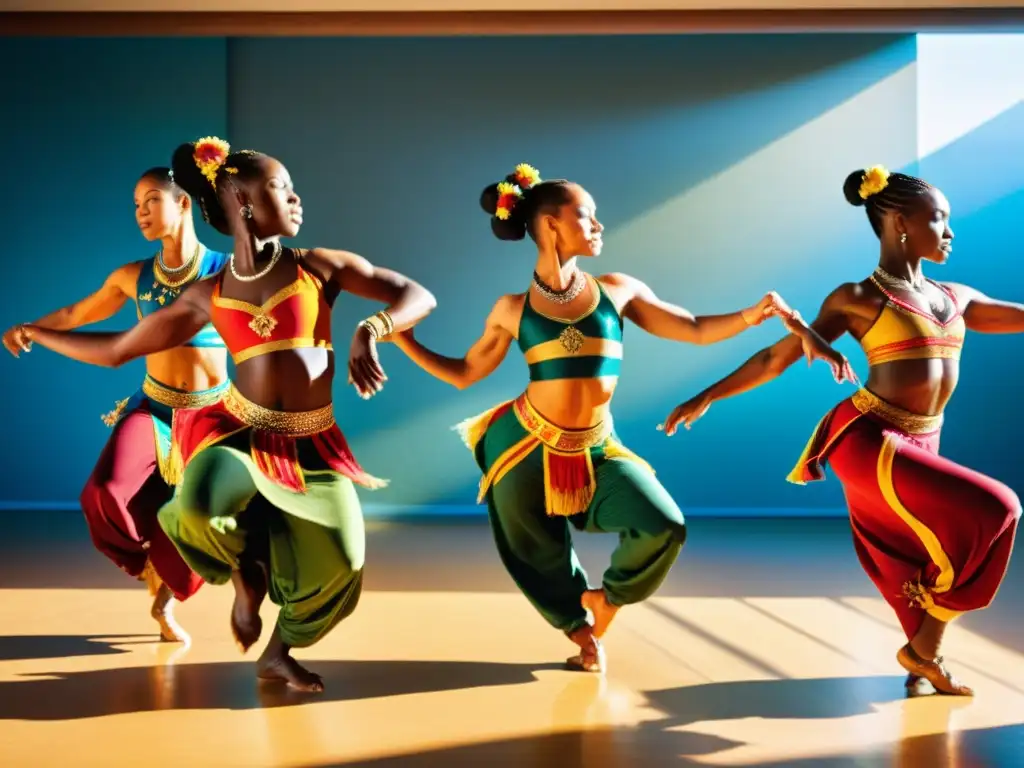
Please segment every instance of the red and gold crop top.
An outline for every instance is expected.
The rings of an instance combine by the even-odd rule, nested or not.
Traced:
[[[872,277],[873,282],[886,297],[886,303],[877,319],[860,341],[870,366],[900,360],[945,358],[959,360],[964,339],[965,325],[959,305],[953,292],[938,283],[932,283],[948,296],[953,305],[953,312],[947,321],[941,322],[933,315],[896,297]]]
[[[213,290],[211,317],[213,325],[223,340],[236,365],[257,356],[280,350],[304,348],[317,348],[332,349],[330,324],[331,312],[324,295],[321,280],[298,265],[298,274],[295,280],[282,288],[260,307],[245,301],[222,297],[220,279]]]

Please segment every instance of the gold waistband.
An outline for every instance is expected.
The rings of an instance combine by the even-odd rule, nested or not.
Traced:
[[[910,412],[889,403],[866,389],[860,389],[851,398],[852,404],[862,413],[874,413],[908,434],[924,434],[937,431],[943,423],[943,415],[923,415]]]
[[[149,376],[144,379],[142,386],[142,391],[148,398],[166,406],[177,409],[200,408],[215,404],[225,396],[228,386],[226,382],[218,387],[200,392],[185,392],[167,387]]]
[[[532,405],[524,392],[515,400],[513,407],[518,421],[525,430],[553,450],[569,453],[579,452],[599,445],[607,439],[611,433],[612,427],[610,420],[606,420],[586,429],[564,429],[553,424],[543,417]]]
[[[329,404],[313,411],[289,412],[278,411],[265,408],[245,398],[232,384],[223,400],[225,408],[236,418],[255,429],[293,436],[307,436],[324,432],[335,424],[333,413],[333,405]]]

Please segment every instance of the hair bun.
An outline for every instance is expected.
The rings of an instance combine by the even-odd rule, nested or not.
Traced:
[[[861,207],[865,205],[867,200],[860,195],[860,189],[866,173],[865,169],[861,169],[853,172],[848,175],[843,185],[843,191],[846,201],[851,205],[857,207]]]
[[[508,217],[503,219],[497,217],[498,204],[501,198],[499,184],[509,183],[507,179],[502,182],[491,184],[482,191],[479,202],[481,207],[491,218],[491,226],[492,232],[499,240],[512,241],[521,240],[525,238],[527,231],[526,221],[513,209]]]
[[[171,162],[171,171],[175,182],[191,196],[198,199],[208,195],[213,189],[196,164],[194,157],[195,148],[192,142],[182,144],[174,151]]]
[[[499,197],[498,188],[498,184],[494,183],[485,188],[482,192],[479,200],[481,208],[490,216],[495,216]]]

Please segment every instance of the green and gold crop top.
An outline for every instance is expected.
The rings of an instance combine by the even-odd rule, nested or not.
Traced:
[[[578,318],[570,320],[556,318],[543,314],[532,307],[528,293],[524,304],[518,335],[518,344],[528,364],[531,382],[565,379],[581,379],[619,376],[623,354],[623,321],[611,299],[597,280],[587,274],[593,290],[593,302]]]

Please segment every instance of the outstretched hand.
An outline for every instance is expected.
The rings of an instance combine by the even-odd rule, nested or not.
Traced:
[[[849,361],[843,354],[839,352],[817,333],[807,333],[798,313],[794,311],[790,316],[780,315],[783,323],[790,332],[800,337],[804,357],[807,359],[809,367],[816,359],[823,360],[830,368],[837,384],[847,381],[859,386],[860,382]]]
[[[666,436],[674,435],[680,423],[685,429],[689,429],[692,425],[707,412],[713,401],[707,394],[702,393],[677,406],[669,415],[663,424],[658,424],[657,430],[665,432]]]
[[[776,291],[770,291],[754,306],[744,311],[744,319],[748,325],[755,326],[759,325],[769,318],[775,316],[785,317],[798,315]]]
[[[381,391],[387,378],[379,359],[376,347],[376,339],[371,331],[361,324],[353,336],[348,363],[349,375],[349,383],[353,385],[360,397],[366,400]]]
[[[2,339],[3,345],[7,350],[11,354],[16,358],[23,352],[31,352],[32,344],[28,326],[24,324],[19,324],[7,330],[3,335]]]

